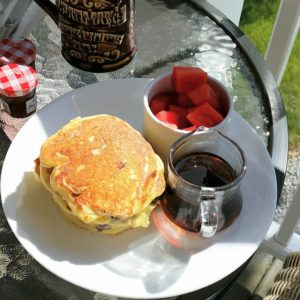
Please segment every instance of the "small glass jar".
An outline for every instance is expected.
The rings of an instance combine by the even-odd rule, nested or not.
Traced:
[[[37,106],[36,93],[36,89],[38,82],[36,71],[31,67],[23,65],[13,64],[10,64],[0,67],[0,88],[1,98],[4,110],[8,113],[13,117],[20,118],[28,117],[36,111]]]
[[[8,38],[0,41],[0,66],[12,63],[16,63],[18,64],[32,66],[30,67],[35,68],[36,48],[34,44],[30,40],[23,38]]]
[[[215,129],[200,127],[198,129],[181,137],[172,144],[168,158],[168,166],[167,186],[161,202],[162,208],[168,218],[178,226],[188,231],[199,233],[204,237],[212,237],[216,232],[225,228],[233,223],[240,213],[242,205],[242,198],[239,189],[242,179],[246,171],[246,161],[242,148],[232,140]]]

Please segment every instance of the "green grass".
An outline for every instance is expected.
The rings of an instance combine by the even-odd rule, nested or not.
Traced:
[[[295,150],[299,148],[300,144],[300,60],[300,33],[298,33],[292,52],[280,85],[280,91],[287,112],[289,135],[289,144],[290,150]],[[260,53],[264,56],[271,35],[274,22],[275,21],[280,1],[278,0],[244,0],[244,4],[240,22],[240,28],[256,46]]]

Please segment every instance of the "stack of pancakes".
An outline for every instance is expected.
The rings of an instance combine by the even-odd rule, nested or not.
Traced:
[[[163,193],[165,187],[164,166],[159,156],[155,154],[151,146],[142,136],[126,122],[114,116],[106,115],[97,115],[89,117],[74,119],[53,135],[49,137],[41,147],[40,155],[36,162],[35,172],[42,183],[51,193],[54,199],[68,219],[79,226],[91,230],[101,232],[105,234],[115,234],[129,228],[144,227],[149,226],[149,216],[155,205],[155,199]]]

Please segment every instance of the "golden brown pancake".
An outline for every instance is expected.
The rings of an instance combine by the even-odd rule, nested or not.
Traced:
[[[163,192],[165,187],[164,168],[162,161],[154,152],[151,146],[142,136],[139,132],[134,129],[126,122],[114,116],[106,115],[99,115],[90,117],[74,119],[56,133],[47,139],[41,148],[39,159],[36,162],[36,173],[45,187],[52,193],[54,200],[68,217],[73,222],[82,227],[107,233],[116,233],[132,227],[147,226],[149,222],[148,218],[154,206],[151,202]]]

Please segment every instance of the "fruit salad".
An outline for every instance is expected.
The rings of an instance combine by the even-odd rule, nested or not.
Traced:
[[[159,93],[152,98],[150,102],[150,108],[155,117],[166,125],[174,129],[179,129],[187,131],[195,130],[198,126],[212,127],[220,123],[224,118],[224,108],[222,104],[222,100],[218,93],[208,81],[208,74],[202,69],[198,67],[180,66],[174,66],[172,70],[171,79],[173,91],[169,92]]]

